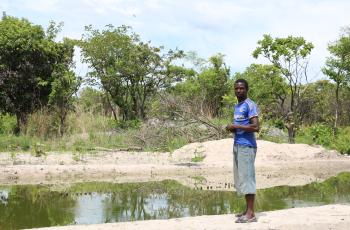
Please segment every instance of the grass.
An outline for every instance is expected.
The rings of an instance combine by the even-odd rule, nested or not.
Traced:
[[[191,162],[202,162],[205,158],[205,156],[196,156],[192,158],[191,157]]]
[[[39,119],[37,114],[35,120],[31,119],[23,134],[17,136],[10,134],[0,134],[0,151],[15,152],[31,151],[36,155],[42,155],[49,151],[68,151],[84,153],[93,151],[98,147],[108,149],[123,149],[131,147],[140,147],[145,150],[152,151],[167,151],[171,152],[189,143],[189,139],[179,133],[177,129],[171,128],[160,128],[141,127],[137,122],[133,122],[126,124],[116,124],[108,118],[100,116],[92,116],[87,114],[83,114],[78,117],[70,116],[66,123],[69,124],[66,134],[62,137],[52,134],[54,128],[48,128],[42,127],[34,131],[35,124],[45,117]],[[129,125],[132,127],[127,127]]]
[[[203,154],[204,150],[200,150],[196,149],[194,153],[194,157],[192,159],[191,157],[191,162],[202,162],[205,158],[206,156]]]
[[[260,139],[276,143],[287,143],[285,139],[285,138],[277,136],[271,136],[266,135],[262,136],[259,136],[259,140]]]
[[[11,131],[16,124],[14,116],[0,114],[0,151],[5,152],[18,152],[29,151],[38,156],[45,155],[46,152],[53,151],[68,151],[80,153],[93,152],[97,148],[116,149],[132,147],[139,147],[146,151],[161,151],[172,152],[187,144],[195,142],[211,140],[209,130],[201,128],[199,124],[189,124],[179,121],[166,121],[173,125],[160,125],[156,127],[149,126],[145,123],[141,123],[138,121],[121,122],[117,123],[109,117],[103,115],[93,114],[78,110],[74,113],[69,114],[67,121],[66,134],[62,137],[58,135],[57,119],[45,110],[39,111],[29,117],[27,126],[23,128],[22,134],[18,136],[12,135]],[[315,125],[304,127],[298,130],[296,138],[296,143],[318,144],[330,149],[335,149],[344,154],[350,154],[350,127],[340,127],[335,135],[330,127],[323,124],[313,124]],[[278,143],[286,143],[286,133],[270,126],[263,126],[257,138]],[[211,120],[211,124],[221,127],[231,122],[227,119],[222,119],[216,118]],[[200,162],[204,160],[205,156],[197,152],[196,155],[192,158],[192,162]]]
[[[180,148],[185,145],[189,143],[189,142],[185,137],[179,136],[175,136],[175,137],[168,139],[165,145],[166,145],[166,150],[172,153],[175,150]]]
[[[12,151],[29,151],[31,147],[36,141],[38,139],[27,136],[19,136],[2,134],[0,136],[0,150],[3,151],[11,152]]]
[[[198,183],[202,183],[207,181],[207,179],[205,177],[201,176],[193,176],[195,177],[190,177]]]

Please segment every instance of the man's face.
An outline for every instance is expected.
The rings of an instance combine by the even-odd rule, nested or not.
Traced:
[[[235,94],[238,99],[242,99],[243,100],[247,98],[247,90],[245,84],[241,82],[239,82],[234,85]]]

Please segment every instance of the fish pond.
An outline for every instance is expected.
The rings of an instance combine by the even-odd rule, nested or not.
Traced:
[[[79,183],[67,185],[14,185],[10,186],[0,185],[0,229],[16,229],[65,225],[106,223],[128,221],[156,219],[165,219],[181,217],[204,215],[213,215],[235,213],[243,211],[245,204],[244,199],[233,192],[192,189],[170,180],[159,182],[133,183],[117,184],[100,182],[96,183]],[[336,203],[350,203],[350,173],[341,173],[321,183],[313,183],[302,186],[281,186],[258,190],[256,197],[256,212],[267,211],[297,207],[313,206]]]

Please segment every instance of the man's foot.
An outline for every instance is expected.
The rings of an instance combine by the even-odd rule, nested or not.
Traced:
[[[240,217],[234,222],[237,223],[246,223],[257,222],[257,218],[254,216],[253,216],[250,218],[249,218],[245,215],[244,215]]]

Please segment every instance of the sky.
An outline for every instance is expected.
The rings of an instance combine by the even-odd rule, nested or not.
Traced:
[[[273,37],[302,36],[309,42],[313,43],[315,47],[310,57],[309,76],[311,80],[326,79],[321,70],[328,55],[327,45],[338,38],[342,28],[350,25],[350,0],[191,0],[61,0],[0,0],[0,10],[8,15],[27,18],[31,23],[42,25],[45,29],[50,21],[64,22],[64,26],[59,36],[80,39],[84,31],[84,26],[91,24],[95,29],[103,29],[105,25],[110,24],[115,26],[128,25],[132,27],[134,32],[140,35],[142,40],[149,41],[155,46],[163,45],[167,49],[173,49],[178,48],[185,51],[196,51],[200,57],[207,58],[218,53],[224,54],[226,63],[231,69],[232,73],[244,71],[251,63],[268,63],[263,58],[254,59],[251,54],[257,46],[257,41],[261,39],[264,34],[269,34]],[[88,67],[80,62],[79,52],[76,52],[76,72],[82,76],[88,71]]]

